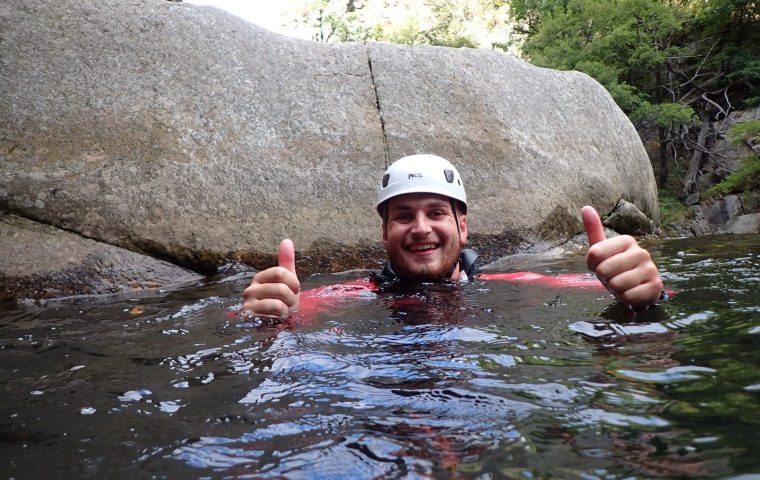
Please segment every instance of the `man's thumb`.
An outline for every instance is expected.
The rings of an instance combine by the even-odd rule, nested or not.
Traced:
[[[585,230],[587,234],[590,246],[606,239],[606,237],[601,220],[596,210],[590,206],[584,206],[581,211],[581,214]]]
[[[279,266],[283,267],[295,274],[296,273],[295,266],[295,254],[293,242],[289,239],[285,239],[280,243],[279,250],[278,258]]]

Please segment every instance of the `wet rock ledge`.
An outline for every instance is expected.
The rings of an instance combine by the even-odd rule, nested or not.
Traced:
[[[0,215],[0,301],[18,299],[42,299],[83,295],[98,295],[177,287],[202,280],[202,276],[166,262],[110,245],[92,240],[49,226],[41,224],[13,215]]]

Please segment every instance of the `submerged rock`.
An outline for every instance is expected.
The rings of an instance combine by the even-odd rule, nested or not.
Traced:
[[[280,239],[290,236],[309,265],[351,268],[317,246],[334,243],[369,264],[362,252],[379,252],[380,219],[374,212],[375,185],[390,160],[425,151],[446,157],[460,167],[470,198],[470,229],[474,238],[510,237],[525,243],[556,245],[581,231],[579,208],[589,203],[606,213],[623,197],[657,223],[657,193],[651,166],[636,131],[606,91],[588,75],[537,68],[506,54],[482,50],[403,46],[379,43],[324,44],[280,36],[213,8],[156,0],[45,0],[8,3],[0,12],[0,205],[0,209],[130,250],[146,252],[204,272],[231,260],[245,259],[258,268],[271,264]],[[506,245],[496,256],[514,251],[514,245]]]

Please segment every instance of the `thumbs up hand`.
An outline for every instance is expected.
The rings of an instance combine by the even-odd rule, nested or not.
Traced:
[[[619,301],[635,307],[639,307],[656,304],[661,294],[663,285],[657,268],[648,251],[639,246],[636,240],[631,236],[623,235],[607,239],[599,216],[594,207],[586,206],[581,210],[581,214],[590,245],[586,258],[588,268],[595,273],[597,277]]]
[[[285,317],[291,312],[297,311],[299,300],[300,285],[295,268],[295,255],[293,241],[286,239],[280,243],[278,256],[279,266],[274,267],[258,272],[254,277],[251,285],[244,290],[244,309],[255,315]]]

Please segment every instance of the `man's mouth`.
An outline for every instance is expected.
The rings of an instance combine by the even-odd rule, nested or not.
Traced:
[[[408,247],[408,250],[412,252],[425,252],[434,250],[438,248],[438,245],[435,243],[423,243],[419,244],[415,244]]]

